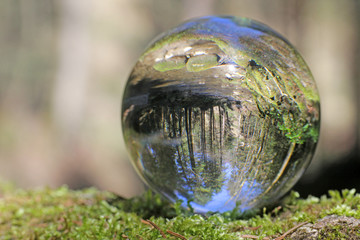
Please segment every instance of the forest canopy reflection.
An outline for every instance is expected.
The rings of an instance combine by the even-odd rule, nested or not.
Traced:
[[[142,166],[144,178],[161,192],[165,192],[172,199],[192,199],[199,207],[207,205],[215,198],[224,197],[222,201],[226,205],[209,210],[214,211],[225,211],[233,208],[237,201],[241,201],[241,207],[248,208],[258,200],[253,201],[269,188],[280,169],[287,154],[291,143],[276,127],[277,123],[274,119],[253,114],[239,101],[222,97],[203,94],[193,89],[178,91],[176,87],[168,87],[158,91],[151,92],[148,96],[141,99],[147,99],[147,103],[139,104],[125,117],[128,125],[123,128],[130,130],[124,135],[132,140],[127,141],[140,143],[135,154],[140,154],[139,160]],[[293,154],[299,156],[303,156],[300,145]],[[288,176],[286,168],[284,177]],[[293,168],[299,167],[294,164]]]

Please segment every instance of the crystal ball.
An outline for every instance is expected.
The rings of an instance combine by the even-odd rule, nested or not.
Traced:
[[[237,207],[241,212],[256,209],[275,202],[292,188],[308,166],[314,153],[319,136],[320,104],[315,82],[307,65],[295,48],[281,35],[262,23],[245,18],[226,16],[211,16],[191,20],[159,35],[149,46],[137,61],[128,79],[123,96],[121,115],[124,140],[133,165],[145,183],[151,188],[173,202],[182,199],[184,207],[189,203],[197,213],[229,211]]]

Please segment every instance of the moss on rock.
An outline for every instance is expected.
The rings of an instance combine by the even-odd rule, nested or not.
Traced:
[[[296,192],[290,193],[279,205],[269,209],[265,209],[260,213],[254,213],[240,214],[236,211],[228,212],[222,214],[214,213],[203,216],[192,213],[191,209],[182,210],[179,203],[172,205],[162,200],[159,196],[148,191],[142,196],[127,200],[108,192],[103,192],[93,188],[77,191],[71,190],[65,186],[55,189],[45,188],[33,190],[23,190],[10,187],[6,184],[0,184],[0,239],[161,239],[165,238],[172,239],[293,239],[334,239],[333,237],[345,239],[360,239],[360,220],[360,195],[353,190],[329,191],[329,195],[318,198],[310,196],[302,200]]]

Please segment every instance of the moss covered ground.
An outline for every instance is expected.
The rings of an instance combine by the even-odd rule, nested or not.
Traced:
[[[166,239],[253,239],[294,239],[292,233],[298,230],[302,225],[314,223],[327,216],[339,216],[354,217],[350,219],[360,219],[360,195],[355,190],[329,191],[329,195],[318,198],[310,196],[305,199],[299,197],[299,193],[291,192],[284,200],[274,207],[251,213],[241,215],[236,211],[219,214],[198,215],[193,213],[191,209],[186,210],[180,209],[180,203],[172,205],[163,200],[159,196],[148,191],[141,196],[132,199],[126,200],[112,193],[100,191],[94,188],[75,191],[64,186],[57,189],[46,188],[30,190],[17,189],[8,184],[1,183],[0,188],[0,239]],[[327,225],[318,231],[317,239],[360,239],[360,225]]]

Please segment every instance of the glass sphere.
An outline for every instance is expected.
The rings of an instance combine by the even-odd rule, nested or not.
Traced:
[[[319,96],[311,73],[303,59],[291,44],[283,37],[267,26],[247,18],[211,16],[191,20],[160,35],[145,51],[137,62],[130,75],[126,85],[122,103],[122,123],[124,139],[133,164],[145,183],[171,201],[183,200],[185,207],[188,201],[198,214],[213,211],[223,212],[232,209],[236,206],[242,211],[258,208],[274,202],[286,193],[301,176],[310,162],[318,142],[320,110]]]

